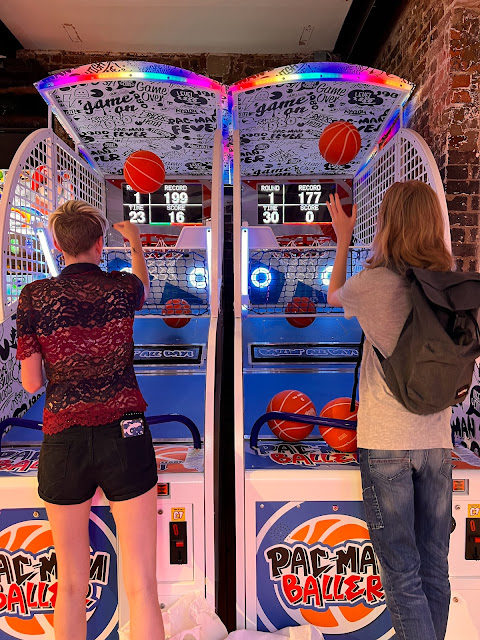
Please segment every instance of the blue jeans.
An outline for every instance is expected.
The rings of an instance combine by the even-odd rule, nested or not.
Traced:
[[[388,608],[391,614],[396,636],[399,640],[443,640],[445,636],[450,600],[450,588],[448,572],[448,554],[452,515],[452,478],[450,449],[398,450],[383,450],[359,449],[359,456],[366,518],[373,546],[380,562],[382,580]]]

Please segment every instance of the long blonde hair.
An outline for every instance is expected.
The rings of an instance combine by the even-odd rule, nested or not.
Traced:
[[[371,268],[383,266],[404,272],[407,265],[437,271],[451,271],[454,265],[453,257],[445,242],[444,235],[444,220],[440,203],[436,194],[430,186],[420,181],[410,180],[410,181],[394,183],[386,192],[379,210],[376,233],[372,243],[371,253],[364,266]]]

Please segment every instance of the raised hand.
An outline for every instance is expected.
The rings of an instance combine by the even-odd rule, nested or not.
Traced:
[[[334,230],[337,237],[337,243],[345,243],[350,244],[351,239],[356,220],[357,210],[357,205],[353,205],[351,216],[347,215],[341,204],[339,195],[336,192],[335,196],[331,194],[326,204],[326,205],[331,217]]]
[[[138,225],[135,224],[129,221],[116,222],[118,223],[113,224],[113,228],[117,231],[122,234],[123,237],[131,243],[140,240],[140,231]]]

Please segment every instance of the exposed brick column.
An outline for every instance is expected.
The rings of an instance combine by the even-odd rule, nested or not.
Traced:
[[[409,126],[420,133],[428,143],[438,164],[446,192],[452,235],[452,247],[459,270],[479,270],[480,237],[478,233],[480,198],[480,93],[480,6],[477,0],[410,0],[398,20],[373,66],[404,77],[416,83]]]
[[[452,241],[458,266],[464,270],[478,270],[479,246],[478,238],[480,186],[480,6],[476,9],[460,6],[453,9],[451,16],[450,39],[450,54],[451,58],[447,140],[448,144],[448,163],[446,175],[446,187],[452,231]]]

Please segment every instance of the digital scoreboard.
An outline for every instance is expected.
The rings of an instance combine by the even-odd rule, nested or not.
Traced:
[[[203,184],[179,183],[165,184],[155,192],[148,194],[142,194],[135,191],[128,184],[123,183],[123,206],[124,220],[129,220],[133,223],[140,224],[163,225],[201,225],[203,218]]]
[[[336,183],[318,183],[316,184],[257,184],[258,208],[258,224],[311,224],[332,222],[326,204],[330,195],[336,192]]]

